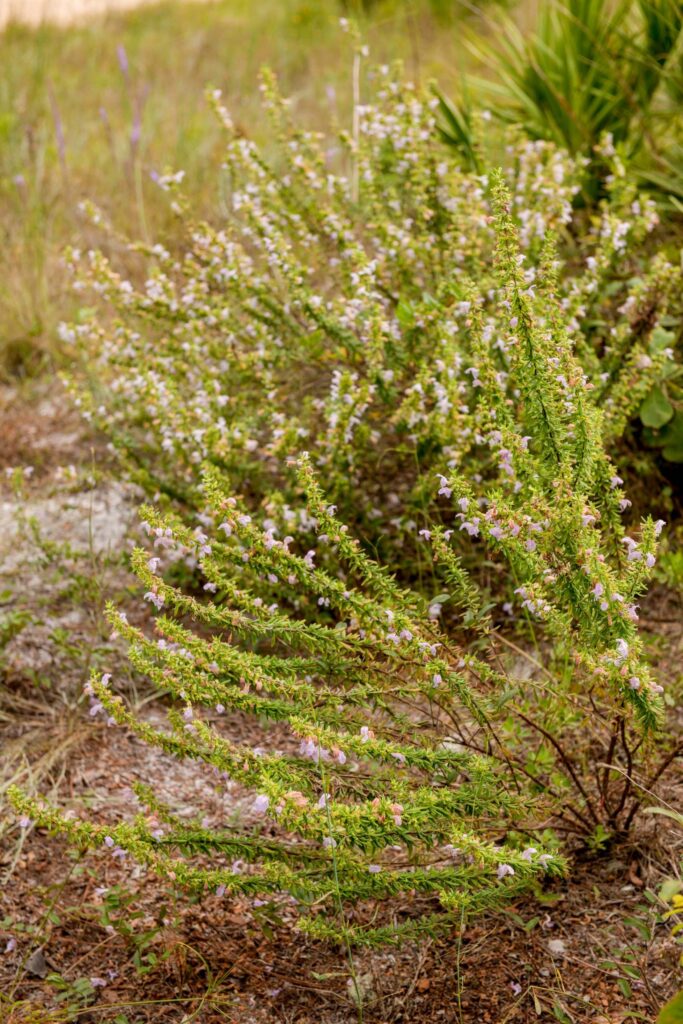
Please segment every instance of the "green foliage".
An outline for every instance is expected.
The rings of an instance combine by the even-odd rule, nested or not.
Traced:
[[[437,125],[440,136],[449,145],[457,150],[464,167],[479,174],[483,173],[483,166],[477,139],[477,132],[474,125],[475,113],[467,97],[456,104],[437,89],[436,94],[439,101],[439,119]]]
[[[56,990],[55,1002],[63,1007],[64,1019],[69,1020],[77,1019],[79,1014],[96,999],[96,991],[88,977],[81,977],[71,981],[56,973],[49,973],[45,981]]]
[[[108,888],[97,907],[99,922],[103,928],[120,936],[132,952],[132,961],[138,973],[142,975],[147,974],[170,956],[169,949],[155,950],[154,946],[164,927],[164,920],[169,908],[162,906],[156,913],[154,923],[150,926],[143,928],[138,927],[147,915],[135,906],[135,898],[124,887],[116,886]]]
[[[683,991],[681,991],[670,1000],[661,1010],[657,1018],[656,1024],[680,1024],[683,1020]]]
[[[674,409],[662,391],[659,387],[654,387],[643,403],[640,410],[640,416],[643,423],[646,427],[655,428],[660,428],[670,421],[674,414]]]
[[[681,388],[681,369],[677,363],[671,363],[664,368],[660,379],[647,396],[640,409],[640,419],[646,429],[643,433],[645,443],[653,447],[660,448],[665,459],[671,462],[683,462],[683,392]],[[659,329],[653,333],[651,346],[662,348],[673,343],[675,336],[671,331]]]
[[[556,0],[540,5],[533,32],[521,30],[512,17],[497,19],[494,41],[489,43],[476,36],[471,48],[494,73],[492,82],[478,82],[479,90],[490,99],[497,116],[520,125],[531,138],[551,140],[574,155],[585,155],[592,163],[587,192],[593,201],[599,196],[609,168],[605,161],[605,138],[621,152],[628,165],[635,161],[638,175],[651,186],[680,196],[682,181],[673,153],[681,133],[680,101],[683,85],[683,11],[678,0],[620,0],[616,4],[601,0],[582,0],[572,3]],[[446,132],[457,146],[458,132]]]
[[[600,284],[651,224],[652,210],[621,190],[602,208],[588,266],[560,283],[554,236],[568,219],[578,171],[549,145],[518,146],[512,170],[480,177],[444,159],[434,129],[434,102],[388,71],[377,76],[377,104],[358,107],[338,173],[330,171],[320,139],[295,127],[269,75],[262,87],[282,156],[273,166],[234,128],[218,94],[211,97],[227,133],[225,166],[231,218],[218,228],[191,220],[177,174],[160,179],[189,237],[184,255],[146,244],[129,246],[146,270],[139,284],[121,277],[100,251],[86,254],[84,280],[114,305],[119,316],[64,329],[99,358],[99,378],[83,399],[87,412],[110,426],[130,468],[157,500],[141,512],[149,546],[136,548],[130,561],[156,614],[153,635],[112,606],[109,620],[128,646],[131,665],[169,698],[167,729],[134,714],[99,672],[90,682],[91,709],[172,755],[196,761],[212,787],[227,782],[240,794],[234,827],[215,829],[178,817],[147,789],[139,789],[140,814],[116,825],[96,825],[10,791],[16,809],[84,846],[102,845],[116,858],[132,857],[191,890],[239,893],[285,907],[294,898],[305,930],[321,937],[369,944],[443,930],[517,895],[538,878],[566,870],[557,835],[572,832],[603,849],[637,813],[630,772],[637,746],[644,764],[661,705],[638,631],[637,601],[651,575],[661,523],[648,518],[627,533],[621,519],[629,506],[607,449],[644,398],[669,356],[647,348],[678,271],[660,258],[646,277],[628,285],[605,333],[611,343],[606,357],[580,323],[601,304]],[[245,718],[277,740],[263,749],[244,740]],[[511,619],[529,631],[535,655],[505,636]],[[503,659],[505,643],[534,667],[530,678]]]
[[[219,227],[194,219],[174,174],[161,179],[179,219],[184,249],[127,243],[92,206],[87,209],[97,226],[111,235],[111,246],[137,260],[137,269],[126,276],[100,251],[71,254],[80,288],[96,288],[112,309],[61,331],[64,339],[81,345],[96,377],[91,395],[80,396],[86,413],[106,430],[145,490],[195,505],[196,468],[205,459],[224,471],[286,533],[307,528],[297,512],[286,457],[306,447],[345,523],[381,558],[401,549],[412,574],[430,575],[415,544],[416,528],[431,522],[441,503],[432,486],[435,475],[464,464],[488,477],[506,472],[485,432],[487,410],[480,400],[479,364],[485,357],[514,405],[517,399],[509,381],[508,315],[493,264],[496,241],[488,177],[464,170],[439,144],[435,131],[437,100],[430,100],[389,72],[373,86],[374,102],[361,105],[352,135],[344,134],[332,163],[326,155],[331,143],[294,125],[269,76],[264,79],[264,99],[280,149],[270,161],[237,130],[217,94],[211,97],[226,131],[224,184],[228,217]],[[592,389],[586,400],[604,409],[600,427],[608,447],[616,441],[671,362],[671,349],[660,344],[662,319],[680,290],[681,269],[660,256],[639,273],[639,247],[656,222],[654,211],[616,174],[611,197],[594,216],[585,245],[561,262],[543,242],[547,234],[563,234],[581,178],[581,167],[546,143],[516,143],[505,178],[513,192],[511,214],[519,235],[520,285],[540,317],[552,289]]]

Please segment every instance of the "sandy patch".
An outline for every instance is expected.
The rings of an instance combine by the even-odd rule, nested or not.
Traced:
[[[109,11],[121,11],[155,2],[155,0],[0,0],[0,28],[4,27],[11,21],[34,25],[47,21],[59,24],[67,24],[102,15]],[[207,2],[207,0],[189,0],[189,2]]]

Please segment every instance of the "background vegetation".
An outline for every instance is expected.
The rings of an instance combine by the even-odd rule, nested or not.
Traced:
[[[211,212],[218,203],[219,129],[203,98],[207,85],[222,88],[240,128],[262,143],[269,130],[260,115],[255,84],[261,66],[272,66],[303,119],[312,127],[349,123],[351,64],[349,50],[340,44],[338,20],[345,12],[335,0],[250,3],[221,0],[204,6],[169,4],[109,18],[105,27],[99,22],[63,29],[46,25],[36,30],[11,25],[0,38],[0,200],[3,210],[0,343],[5,369],[11,372],[54,352],[55,325],[72,303],[61,266],[61,250],[66,243],[88,242],[77,213],[78,199],[88,198],[102,204],[120,229],[144,237],[156,236],[168,215],[148,177],[168,166],[187,172],[198,211]],[[410,74],[425,82],[435,75],[447,88],[457,81],[467,57],[451,40],[457,25],[474,17],[458,4],[441,10],[423,3],[375,4],[361,16],[363,31],[377,63],[402,58]]]

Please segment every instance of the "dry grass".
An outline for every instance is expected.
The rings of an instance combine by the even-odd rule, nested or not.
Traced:
[[[340,0],[216,0],[210,3],[148,5],[122,15],[120,10],[68,28],[45,24],[36,29],[12,24],[0,37],[0,205],[3,210],[0,256],[0,374],[14,375],[44,368],[58,352],[56,323],[78,315],[78,306],[61,262],[65,245],[89,246],[93,241],[78,212],[78,201],[87,197],[102,205],[121,231],[136,237],[171,238],[175,223],[149,173],[169,167],[185,169],[196,215],[215,218],[221,211],[221,134],[203,99],[206,85],[221,86],[238,124],[260,143],[268,143],[268,128],[260,108],[256,78],[262,65],[271,65],[294,105],[296,117],[314,129],[348,125],[352,46],[339,30]],[[371,5],[361,24],[375,62],[403,59],[412,75],[426,82],[435,76],[449,89],[459,78],[465,59],[456,29],[466,7],[455,2],[451,21],[435,14],[436,0],[393,1]],[[65,0],[46,0],[52,12],[68,5]],[[25,13],[33,9],[28,0],[15,0]]]

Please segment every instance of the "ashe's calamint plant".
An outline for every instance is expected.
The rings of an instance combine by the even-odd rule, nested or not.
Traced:
[[[215,830],[181,821],[143,789],[139,796],[148,810],[129,822],[104,826],[68,817],[12,792],[18,810],[86,845],[106,844],[118,857],[131,856],[187,886],[299,903],[304,927],[317,935],[371,942],[435,928],[513,896],[540,875],[563,872],[562,855],[549,842],[547,829],[601,837],[627,826],[637,804],[630,787],[634,747],[656,723],[659,691],[643,658],[636,603],[652,568],[659,524],[647,519],[631,537],[620,521],[628,505],[603,444],[605,414],[591,401],[591,382],[577,361],[556,286],[554,251],[545,244],[531,288],[525,272],[509,192],[499,176],[492,186],[499,333],[492,347],[486,303],[471,291],[465,320],[476,396],[472,414],[478,445],[494,456],[469,475],[462,466],[431,478],[440,513],[418,533],[450,605],[466,614],[446,617],[420,593],[408,590],[363,551],[323,492],[310,455],[299,456],[294,482],[314,542],[309,546],[251,508],[226,471],[205,461],[199,488],[203,525],[193,530],[179,514],[145,509],[142,516],[154,551],[135,550],[132,563],[157,614],[152,637],[110,608],[114,629],[128,641],[132,664],[171,698],[168,730],[160,729],[129,711],[107,677],[91,681],[93,709],[171,753],[213,769],[215,787],[224,779],[244,787],[246,812],[234,827]],[[486,597],[455,548],[464,537],[478,564],[485,558],[514,580],[515,600],[536,636],[540,674],[521,682],[501,661],[505,634],[495,628]],[[176,556],[194,558],[204,589],[187,592],[165,579]],[[245,715],[269,724],[265,749],[244,741]],[[376,901],[388,901],[387,917],[378,916]],[[605,762],[594,777],[585,769],[598,761]]]
[[[101,316],[63,331],[83,345],[96,378],[82,405],[113,438],[136,478],[152,497],[161,492],[195,509],[197,468],[204,461],[227,473],[252,510],[264,508],[270,521],[288,534],[308,533],[309,523],[285,466],[287,457],[305,447],[342,519],[367,547],[413,579],[430,573],[415,543],[418,528],[438,517],[441,500],[432,490],[433,476],[465,465],[487,477],[507,471],[481,428],[480,350],[485,352],[509,402],[516,402],[505,339],[509,329],[501,284],[493,272],[494,223],[488,177],[464,171],[436,136],[434,103],[388,70],[375,74],[373,102],[356,107],[353,130],[334,145],[296,127],[270,76],[264,76],[263,96],[278,147],[268,158],[235,129],[217,93],[209,97],[227,130],[222,223],[195,223],[174,174],[160,178],[186,231],[183,253],[114,239],[113,251],[127,253],[130,281],[102,252],[72,253],[79,286],[101,293]],[[670,351],[658,329],[681,279],[680,268],[661,258],[639,272],[638,248],[657,220],[652,206],[636,197],[616,165],[612,193],[590,223],[586,243],[577,251],[568,232],[583,167],[548,143],[513,143],[506,172],[525,290],[536,291],[543,275],[543,242],[548,232],[558,233],[569,262],[557,268],[555,287],[569,339],[593,387],[586,400],[602,407],[602,438],[611,447],[667,365]],[[106,227],[103,214],[90,210],[98,225]]]

